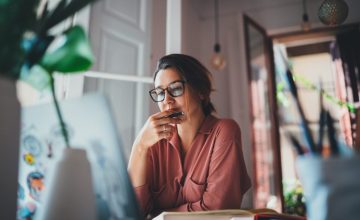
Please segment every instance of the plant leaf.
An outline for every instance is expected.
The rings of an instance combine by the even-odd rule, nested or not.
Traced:
[[[96,0],[74,0],[70,2],[67,6],[63,7],[65,0],[61,1],[56,9],[44,22],[39,32],[40,35],[46,33],[49,29],[53,27],[77,12],[84,7]]]
[[[58,36],[49,47],[47,51],[40,62],[40,65],[49,72],[73,73],[74,72],[84,71],[88,69],[92,64],[94,59],[88,40],[83,29],[79,26],[72,27],[61,36]]]

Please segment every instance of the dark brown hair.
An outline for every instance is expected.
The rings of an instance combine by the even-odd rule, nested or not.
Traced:
[[[202,103],[202,107],[203,111],[206,116],[210,114],[216,110],[210,100],[210,94],[213,90],[211,80],[211,74],[209,70],[196,59],[188,55],[180,54],[171,54],[163,57],[158,61],[157,68],[154,74],[154,81],[159,71],[169,68],[175,68],[184,81],[191,86],[192,89],[201,94],[203,98]]]

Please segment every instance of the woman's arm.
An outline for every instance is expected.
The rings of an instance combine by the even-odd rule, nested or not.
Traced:
[[[138,187],[144,185],[146,182],[146,167],[147,161],[148,147],[144,146],[140,144],[137,144],[133,145],[128,165],[128,170],[133,186],[134,187]]]
[[[137,149],[141,147],[134,145],[132,151],[129,162],[128,169],[129,174],[133,185],[134,189],[139,205],[145,216],[152,210],[152,197],[149,184],[147,183],[151,181],[148,176],[151,172],[150,159],[151,161],[150,155],[150,151],[148,148],[144,149]]]
[[[171,118],[165,117],[175,111],[169,110],[167,111],[159,112],[149,117],[145,124],[139,133],[133,145],[128,165],[128,169],[129,175],[137,197],[140,206],[145,214],[149,212],[151,208],[151,204],[152,198],[150,191],[149,182],[150,181],[148,177],[151,170],[149,158],[149,149],[162,139],[170,138],[175,131],[175,128],[170,124],[177,124],[181,122],[181,119],[177,118]]]

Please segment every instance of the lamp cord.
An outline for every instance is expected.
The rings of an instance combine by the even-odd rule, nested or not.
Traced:
[[[309,17],[307,11],[307,7],[306,0],[302,0],[303,4],[303,14],[302,18],[303,22],[309,22]]]
[[[214,0],[214,4],[215,24],[214,22],[215,28],[215,43],[219,43],[219,16],[218,12],[219,14],[218,7],[219,9],[218,0]]]
[[[307,7],[306,0],[304,0],[302,1],[303,5],[303,13],[306,14],[307,14]]]

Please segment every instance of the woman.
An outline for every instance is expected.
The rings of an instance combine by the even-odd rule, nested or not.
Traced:
[[[156,215],[164,211],[193,211],[240,208],[243,194],[247,191],[251,184],[246,169],[242,153],[240,129],[236,122],[230,119],[219,119],[211,114],[215,110],[210,100],[210,94],[212,90],[209,71],[198,61],[192,57],[180,54],[173,54],[160,58],[154,77],[155,88],[149,92],[152,99],[157,102],[160,109],[159,113],[151,115],[135,140],[130,158],[128,170],[140,205],[145,214]],[[176,112],[182,112],[180,116],[172,118],[168,116]]]

